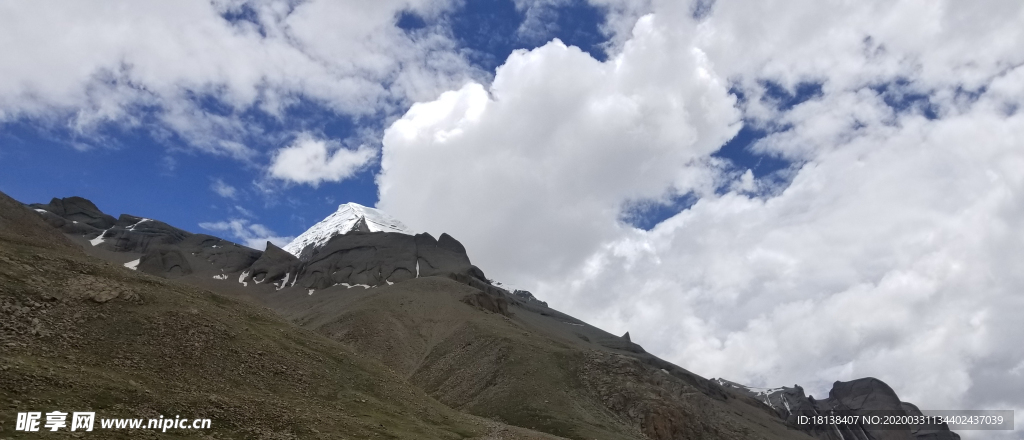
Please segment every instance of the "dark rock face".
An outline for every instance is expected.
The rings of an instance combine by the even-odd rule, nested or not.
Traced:
[[[874,378],[864,378],[846,382],[835,382],[827,400],[818,406],[832,410],[853,412],[853,414],[866,415],[865,411],[881,410],[897,412],[901,415],[922,415],[919,409],[912,404],[900,401],[894,390],[882,381]],[[952,433],[944,424],[936,427],[910,426],[905,430],[882,430],[870,425],[863,426],[863,430],[874,439],[883,440],[894,439],[920,439],[924,438],[938,440],[959,440],[959,435]]]
[[[343,283],[354,285],[360,284],[372,286],[404,281],[416,277],[417,246],[414,237],[405,234],[381,232],[373,233],[352,232],[335,236],[311,256],[300,275],[302,285],[308,288],[320,289]]]
[[[446,234],[442,234],[441,239],[437,240],[425,233],[414,236],[398,233],[384,232],[353,232],[335,236],[322,247],[313,252],[299,274],[300,284],[309,289],[321,289],[340,284],[378,286],[426,276],[458,274],[466,275],[488,285],[482,271],[471,264],[463,246],[458,241]]]
[[[48,204],[37,204],[31,205],[48,223],[68,234],[80,236],[95,241],[94,245],[114,252],[145,252],[153,245],[167,245],[179,243],[192,234],[159,221],[123,214],[117,219],[100,211],[91,201],[80,197],[71,197],[62,199],[54,199]]]
[[[142,254],[137,270],[163,277],[175,277],[200,272],[235,272],[250,267],[262,253],[209,235],[190,233],[159,221],[125,214],[116,219],[102,212],[89,200],[79,197],[71,197],[63,199],[54,199],[48,204],[31,205],[46,222],[68,235],[77,236],[90,240],[88,246],[112,252],[130,252]]]
[[[174,277],[188,275],[194,272],[189,264],[185,255],[181,250],[175,247],[167,246],[161,246],[152,248],[145,254],[141,258],[137,269],[147,273],[169,277]]]
[[[190,254],[196,259],[202,260],[225,273],[229,273],[241,271],[251,267],[263,254],[259,251],[208,235],[202,234],[190,234],[179,245],[183,250]]]
[[[791,426],[801,429],[816,438],[824,440],[864,439],[879,440],[959,440],[959,436],[949,430],[947,426],[910,426],[900,429],[889,427],[883,429],[879,426],[866,424],[817,426],[813,425],[798,425],[797,418],[802,416],[837,414],[865,416],[878,415],[880,411],[887,415],[922,415],[919,409],[912,404],[900,401],[895,391],[881,380],[869,377],[846,382],[835,381],[827,399],[818,400],[806,395],[800,386],[766,389],[754,389],[723,379],[712,379],[720,385],[761,402],[770,407]]]
[[[61,199],[53,198],[49,204],[34,204],[29,206],[32,208],[46,210],[69,222],[75,222],[99,229],[108,229],[115,225],[116,221],[113,217],[103,213],[89,200],[79,197],[69,197]]]
[[[64,233],[83,236],[88,234],[97,235],[101,230],[86,224],[67,220],[49,211],[36,207],[35,209],[42,217],[45,222]]]
[[[546,307],[548,305],[545,301],[541,301],[538,299],[529,291],[516,289],[511,292],[511,294],[520,299],[524,301],[534,303]]]
[[[119,218],[116,225],[105,231],[102,236],[103,242],[97,245],[118,252],[146,252],[150,246],[159,245],[177,245],[193,234],[171,226],[163,222],[122,214]]]
[[[486,278],[481,270],[471,264],[463,245],[448,234],[443,233],[437,241],[430,235],[425,233],[415,235],[416,252],[417,252],[420,276],[444,275],[448,273],[464,273],[486,282]]]
[[[163,243],[170,236],[164,235],[149,236],[155,239],[156,243],[150,242],[142,244],[147,236],[133,236],[127,233],[131,243],[136,243],[145,250],[137,269],[143,272],[164,277],[174,277],[188,275],[198,271],[214,273],[227,273],[240,271],[250,267],[260,256],[261,252],[215,237],[202,234],[187,234],[184,238],[173,243]],[[122,248],[115,245],[115,249]]]
[[[360,217],[352,228],[352,231],[363,232],[365,233],[372,232],[366,222],[365,217]]]
[[[894,390],[882,381],[874,378],[864,378],[848,382],[835,382],[829,394],[828,402],[836,409],[848,409],[852,410],[869,409],[901,409],[901,403]]]
[[[192,234],[161,221],[153,220],[122,214],[116,226],[107,231],[103,234],[104,241],[109,240],[114,251],[121,252],[144,252],[153,245],[176,245]]]
[[[88,246],[111,252],[133,252],[142,254],[137,270],[164,277],[212,273],[219,277],[228,273],[243,272],[242,283],[280,283],[278,289],[297,284],[309,289],[322,289],[339,284],[377,286],[395,283],[419,277],[438,276],[459,277],[460,282],[472,285],[492,296],[475,302],[482,307],[500,311],[507,308],[507,302],[501,303],[494,298],[505,298],[508,293],[491,285],[482,271],[470,262],[464,246],[448,234],[442,234],[438,240],[428,234],[409,235],[389,232],[369,232],[365,218],[360,218],[353,230],[345,234],[337,235],[321,247],[303,249],[303,260],[269,243],[264,253],[207,235],[190,233],[159,221],[125,214],[116,219],[100,211],[92,202],[80,197],[72,197],[64,199],[54,199],[48,204],[32,205],[48,224],[67,234],[89,240]]]
[[[271,243],[267,241],[267,249],[262,254],[244,273],[243,281],[247,282],[251,280],[256,283],[273,283],[282,282],[280,287],[282,288],[289,282],[295,283],[295,277],[299,270],[301,264],[299,260],[293,255]]]

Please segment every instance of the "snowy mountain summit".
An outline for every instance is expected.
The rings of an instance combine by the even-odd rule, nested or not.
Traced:
[[[382,211],[351,202],[339,206],[337,211],[311,227],[287,245],[283,249],[301,259],[310,255],[314,249],[323,245],[334,236],[348,233],[352,231],[373,232],[395,232],[414,236],[414,232],[409,229],[401,222]]]

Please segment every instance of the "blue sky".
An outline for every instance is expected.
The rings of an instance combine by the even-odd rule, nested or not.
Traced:
[[[56,9],[41,2],[0,2],[0,190],[29,204],[78,194],[111,214],[130,213],[259,247],[268,239],[283,243],[349,201],[379,207],[417,231],[453,234],[490,278],[531,291],[552,306],[620,335],[626,331],[645,348],[698,373],[760,386],[800,383],[815,396],[826,392],[833,381],[869,376],[884,379],[905,399],[933,408],[1012,408],[1024,411],[1023,275],[1018,255],[1024,246],[1024,58],[1024,3],[1015,0],[955,1],[801,1],[525,0],[503,1],[409,0],[354,1],[232,0],[161,2],[68,2]]]

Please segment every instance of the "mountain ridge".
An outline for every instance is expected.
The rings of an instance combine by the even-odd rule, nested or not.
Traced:
[[[604,438],[608,435],[655,439],[700,438],[796,438],[801,434],[825,440],[846,440],[847,435],[834,436],[833,429],[800,430],[782,409],[790,400],[761,400],[746,387],[723,380],[708,380],[650,354],[625,336],[615,336],[551,308],[527,292],[509,292],[492,284],[470,261],[462,244],[446,233],[436,240],[428,234],[370,231],[365,217],[349,218],[344,234],[320,229],[317,236],[328,239],[304,246],[305,259],[271,244],[261,253],[217,238],[189,233],[154,220],[122,215],[119,220],[107,215],[83,198],[55,199],[48,205],[31,205],[41,217],[91,254],[116,262],[138,255],[138,270],[263,304],[296,324],[351,347],[406,376],[406,380],[452,408],[569,438]],[[879,432],[863,428],[848,435],[870,435],[864,438],[951,439],[960,438],[951,432]],[[818,412],[834,409],[838,405],[794,398],[792,403]],[[864,390],[836,382],[834,403]],[[897,410],[913,413],[896,398]],[[435,336],[423,339],[426,328],[434,328]],[[435,298],[436,304],[422,302],[425,297]],[[611,420],[605,424],[594,417]]]

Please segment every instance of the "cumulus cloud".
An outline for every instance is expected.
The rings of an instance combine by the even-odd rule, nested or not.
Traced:
[[[320,139],[304,133],[289,146],[281,149],[276,153],[269,170],[272,177],[290,182],[307,184],[316,186],[325,181],[339,182],[350,177],[376,159],[376,149],[363,145],[354,150],[344,148],[339,142]]]
[[[237,196],[237,189],[234,187],[226,183],[221,179],[218,178],[213,181],[211,185],[211,190],[213,191],[221,197],[233,199]]]
[[[1023,347],[1011,339],[1023,333],[1024,281],[1016,256],[1024,241],[1024,151],[1016,140],[1024,138],[1024,54],[1014,42],[1022,40],[1024,6],[1017,2],[802,2],[713,2],[698,19],[683,2],[654,2],[651,14],[642,16],[605,64],[557,41],[532,51],[513,53],[488,87],[472,84],[416,105],[384,132],[379,206],[421,230],[450,232],[466,244],[472,258],[496,278],[529,288],[554,305],[619,333],[627,330],[651,351],[704,375],[722,376],[758,386],[801,384],[822,396],[834,381],[874,375],[890,383],[903,397],[929,408],[1024,408]],[[783,187],[731,171],[710,154],[736,133],[740,120],[773,131],[753,149],[793,160],[792,180]],[[620,212],[630,202],[692,191],[701,200],[648,232],[622,224]],[[821,84],[822,94],[794,107],[778,106],[768,96],[770,84],[791,90],[806,81]]]
[[[159,137],[179,136],[192,148],[252,161],[255,153],[241,141],[249,137],[261,138],[261,133],[243,113],[258,111],[280,118],[289,106],[305,99],[340,114],[359,116],[389,114],[410,100],[430,99],[445,88],[458,85],[475,72],[459,55],[444,30],[429,28],[412,37],[394,25],[398,12],[408,10],[425,17],[435,17],[452,5],[446,0],[324,1],[209,1],[193,0],[162,4],[104,1],[88,4],[70,2],[59,7],[32,2],[6,2],[0,5],[0,78],[0,123],[24,119],[72,130],[79,139],[100,133],[104,124],[149,130]],[[216,101],[216,110],[203,104]]]
[[[436,102],[415,104],[406,115],[385,131],[381,173],[379,177],[380,206],[421,230],[458,232],[468,238],[471,249],[503,249],[499,252],[479,254],[480,264],[511,272],[534,273],[561,273],[595,250],[604,241],[620,235],[625,227],[617,222],[621,205],[631,199],[663,197],[671,189],[682,193],[711,187],[704,158],[737,132],[740,115],[722,80],[709,74],[705,58],[691,47],[656,33],[653,18],[638,25],[635,39],[613,60],[602,64],[577,48],[555,41],[533,51],[517,51],[500,67],[489,90],[476,83],[442,95]]]
[[[248,247],[259,250],[265,250],[267,241],[279,247],[283,246],[289,243],[295,237],[285,237],[279,236],[273,231],[261,224],[253,223],[245,219],[232,219],[218,222],[205,222],[199,223],[199,227],[212,232],[229,233],[231,238]]]

